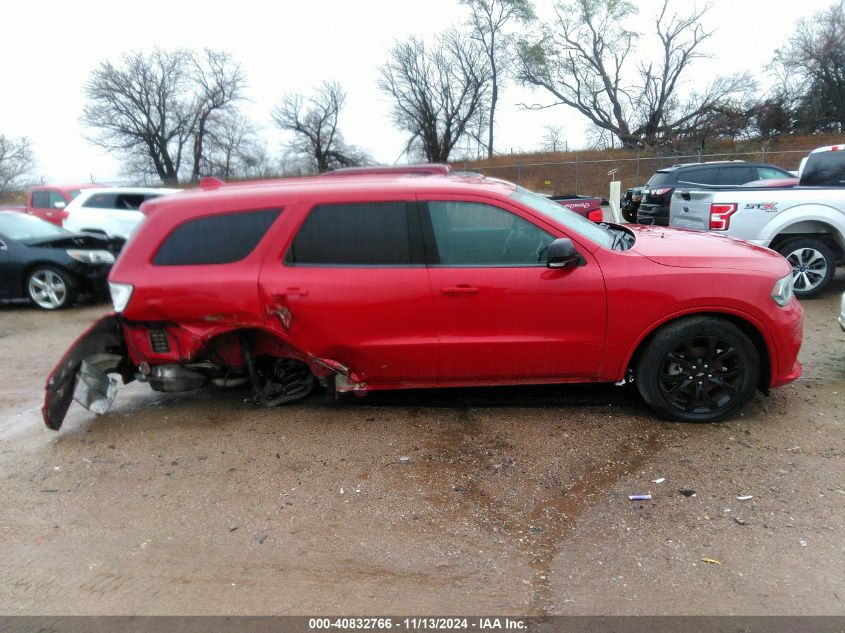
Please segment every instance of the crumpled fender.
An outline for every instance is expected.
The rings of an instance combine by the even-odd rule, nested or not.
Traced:
[[[128,355],[121,327],[116,314],[110,314],[98,320],[74,342],[48,376],[45,387],[45,400],[42,409],[42,416],[47,427],[53,430],[59,430],[73,398],[77,373],[86,358],[99,354],[113,354],[121,359],[112,370],[120,374],[125,384],[134,380],[134,375]]]

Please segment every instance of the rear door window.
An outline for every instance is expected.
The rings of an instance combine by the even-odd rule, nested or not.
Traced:
[[[116,196],[115,201],[115,206],[114,208],[122,210],[138,210],[145,199],[145,194],[121,194]]]
[[[282,211],[276,209],[240,212],[202,217],[186,222],[176,227],[168,236],[155,255],[153,261],[153,265],[166,266],[224,264],[238,261],[250,254]]]
[[[320,205],[313,208],[298,231],[285,259],[286,264],[301,265],[369,266],[403,266],[424,264],[418,237],[413,237],[420,232],[411,230],[412,222],[416,222],[416,215],[405,201],[392,202],[370,202]],[[416,245],[412,249],[412,239]]]
[[[757,180],[762,180],[775,179],[790,178],[791,174],[782,170],[770,167],[757,167],[758,175]]]
[[[748,166],[723,166],[719,171],[719,177],[718,184],[723,185],[741,185],[745,183],[750,182],[755,179],[753,167]]]

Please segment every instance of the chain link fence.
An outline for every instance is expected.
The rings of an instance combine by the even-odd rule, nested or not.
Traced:
[[[555,162],[527,162],[515,164],[479,164],[467,161],[453,166],[481,173],[485,175],[511,181],[535,191],[551,195],[582,194],[603,197],[607,196],[610,180],[621,180],[623,193],[626,188],[642,185],[659,169],[683,163],[742,160],[748,162],[759,162],[772,164],[791,171],[797,171],[801,160],[810,150],[806,149],[786,150],[773,150],[762,147],[755,151],[736,151],[713,153],[699,153],[658,157],[652,156],[639,156],[598,159],[594,158],[582,159],[580,153],[575,153],[574,160]],[[617,170],[613,176],[609,175],[612,170]]]

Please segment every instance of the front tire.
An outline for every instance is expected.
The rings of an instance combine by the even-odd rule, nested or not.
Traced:
[[[56,267],[40,266],[31,271],[27,277],[26,284],[27,295],[36,306],[46,310],[58,310],[69,307],[75,300],[77,293],[77,286],[75,280],[71,274]]]
[[[692,317],[666,326],[657,333],[648,344],[637,365],[636,372],[636,384],[643,398],[661,417],[688,422],[712,422],[724,420],[737,412],[752,396],[759,382],[761,369],[759,353],[749,337],[729,321],[714,317]]]
[[[810,238],[803,238],[786,242],[778,247],[778,252],[785,257],[793,268],[794,288],[794,293],[799,299],[816,297],[835,275],[836,261],[833,251],[823,242]]]

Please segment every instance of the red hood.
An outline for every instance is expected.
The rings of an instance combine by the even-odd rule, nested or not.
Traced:
[[[691,230],[640,225],[625,225],[636,235],[636,242],[632,250],[661,265],[688,268],[714,268],[748,270],[771,274],[776,278],[784,277],[792,269],[783,257],[772,250],[726,236]]]

